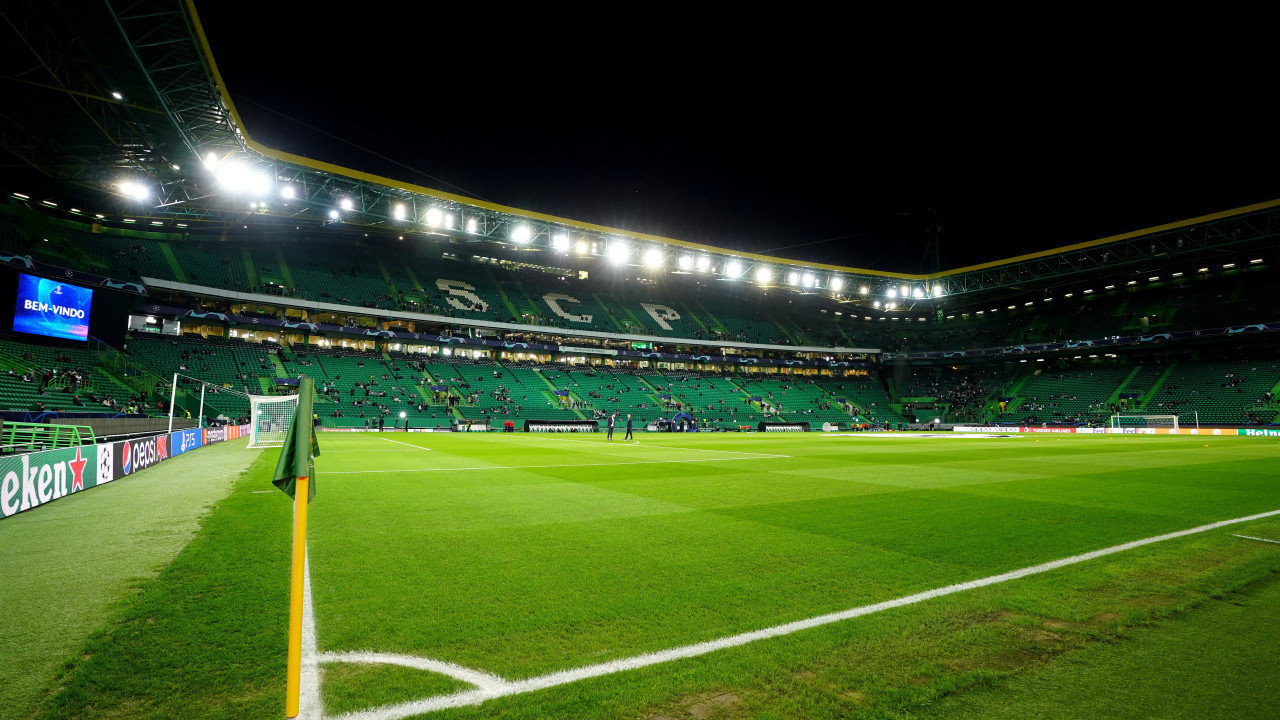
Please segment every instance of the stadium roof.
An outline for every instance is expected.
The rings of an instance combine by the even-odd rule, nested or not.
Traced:
[[[106,1],[98,5],[24,4],[5,11],[17,41],[3,44],[4,75],[22,90],[5,113],[0,145],[48,176],[111,194],[113,207],[98,220],[149,218],[173,229],[222,228],[233,224],[359,227],[389,234],[433,234],[461,243],[495,243],[552,258],[558,253],[629,265],[644,265],[824,294],[849,302],[907,282],[929,299],[1017,289],[1086,274],[1117,272],[1241,245],[1270,247],[1280,232],[1279,201],[1267,202],[1119,235],[932,274],[911,274],[806,262],[710,246],[525,210],[366,173],[268,147],[251,137],[227,91],[191,0]]]

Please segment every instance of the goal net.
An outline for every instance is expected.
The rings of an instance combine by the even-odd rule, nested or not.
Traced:
[[[250,395],[251,410],[250,441],[247,448],[281,447],[291,426],[298,403],[298,395],[280,396],[254,396]]]
[[[1175,430],[1179,429],[1179,417],[1175,415],[1118,414],[1117,414],[1111,417],[1110,426],[1114,428],[1165,428]]]

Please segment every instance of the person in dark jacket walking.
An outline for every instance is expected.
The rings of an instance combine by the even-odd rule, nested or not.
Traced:
[[[615,420],[617,413],[615,412],[608,417],[607,424],[607,440],[611,441],[614,429],[615,424]]]
[[[629,440],[633,439],[632,431],[633,429],[633,425],[632,418],[630,414],[627,415],[626,429],[626,433],[623,440]]]

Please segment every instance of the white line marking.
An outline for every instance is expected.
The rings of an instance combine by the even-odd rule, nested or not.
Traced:
[[[1249,536],[1239,535],[1233,535],[1236,537],[1264,542],[1267,543],[1280,544],[1280,541],[1271,539],[1261,538]]]
[[[388,438],[379,438],[386,441],[403,445],[414,448],[420,450],[431,450],[425,447],[399,441]]]
[[[500,684],[355,712],[340,715],[332,720],[395,720],[448,708],[480,704],[489,699],[525,693],[571,683],[586,679],[697,656],[770,638],[777,637],[824,625],[918,603],[926,600],[1022,578],[1151,544],[1212,530],[1231,525],[1280,515],[1280,509],[1259,514],[1222,521],[1126,543],[1020,569],[859,607],[731,636],[516,681],[497,679]],[[309,605],[304,605],[304,612],[310,612]]]
[[[865,439],[875,439],[879,440],[888,439],[1021,439],[1019,435],[993,434],[919,433],[902,434],[894,433],[823,433],[821,437],[853,437]]]
[[[517,466],[484,466],[462,467],[438,467],[419,469],[372,470],[342,471],[325,471],[325,475],[342,474],[403,473],[493,470],[580,467],[589,467],[633,465],[666,464],[705,462],[720,462],[784,458],[791,457],[782,455],[766,455],[768,456],[693,459],[681,460],[636,461],[628,462],[533,465]]]
[[[342,662],[353,663],[398,665],[433,672],[466,682],[488,691],[505,690],[510,683],[492,674],[447,662],[412,656],[388,653],[360,652],[328,652],[317,656],[320,663]]]
[[[275,490],[261,490],[259,491],[251,491],[252,494],[259,494],[272,493],[277,491]]]
[[[311,588],[309,565],[309,552],[304,552],[303,618],[301,647],[299,716],[300,720],[313,720],[323,718],[323,708],[320,691],[319,669],[317,663],[317,642]]]
[[[645,448],[675,450],[698,452],[707,452],[758,456],[767,457],[791,457],[782,455],[758,453],[746,451],[736,451],[654,445],[646,443],[642,444],[637,440],[628,441],[622,440],[584,440],[565,438],[557,438],[533,436],[528,436],[520,439],[530,439],[546,441],[589,443],[595,445],[633,445]]]

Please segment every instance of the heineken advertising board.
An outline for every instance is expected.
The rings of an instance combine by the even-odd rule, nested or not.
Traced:
[[[227,426],[216,428],[185,430],[125,441],[53,450],[0,458],[0,517],[8,517],[70,495],[123,478],[182,453],[208,444],[241,437],[245,432],[244,426]]]

